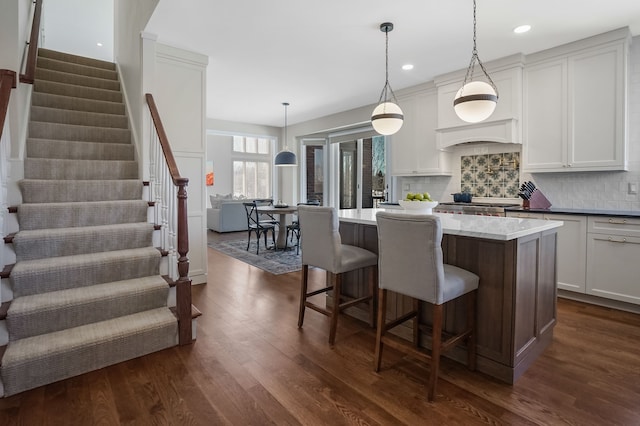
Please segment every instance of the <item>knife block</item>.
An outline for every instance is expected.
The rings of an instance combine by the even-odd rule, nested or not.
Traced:
[[[550,201],[544,196],[540,190],[536,189],[531,195],[530,200],[523,200],[523,209],[549,209],[552,205]]]

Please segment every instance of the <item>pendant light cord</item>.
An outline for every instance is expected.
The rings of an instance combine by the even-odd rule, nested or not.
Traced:
[[[388,84],[389,78],[388,64],[389,62],[388,58],[389,42],[388,31],[385,31],[385,85],[386,87],[389,83]]]
[[[498,90],[496,86],[486,70],[483,64],[478,55],[477,46],[477,39],[476,28],[477,24],[476,13],[476,0],[473,0],[473,47],[471,60],[464,79],[463,86],[463,90],[468,81],[473,80],[473,76],[475,68],[475,62],[477,62],[487,79],[489,83],[495,91],[498,97]]]
[[[379,99],[378,104],[388,101],[388,92],[390,92],[393,100],[397,105],[397,100],[394,92],[390,85],[389,80],[389,57],[388,53],[389,49],[389,38],[388,33],[393,30],[393,24],[389,23],[384,23],[380,25],[380,30],[385,33],[385,85],[384,85]]]
[[[288,151],[287,130],[287,108],[289,105],[289,103],[287,102],[283,102],[282,105],[283,105],[285,110],[284,129],[284,149],[282,150]]]

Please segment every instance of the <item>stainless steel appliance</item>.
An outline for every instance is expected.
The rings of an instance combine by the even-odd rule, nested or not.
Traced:
[[[505,208],[510,207],[519,207],[519,204],[499,203],[495,203],[475,202],[467,203],[445,202],[446,203],[441,203],[433,209],[434,212],[441,213],[466,214],[492,216],[505,216]]]

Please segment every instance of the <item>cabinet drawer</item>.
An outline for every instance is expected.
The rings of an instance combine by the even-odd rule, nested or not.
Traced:
[[[619,235],[634,237],[640,237],[640,218],[609,217],[607,216],[589,216],[588,223],[588,232],[593,233]]]
[[[518,212],[517,212],[506,212],[506,216],[509,217],[521,218],[532,219],[543,219],[544,215],[541,213]]]
[[[637,263],[640,258],[640,238],[636,237],[590,233],[588,238],[587,263],[587,293],[593,295],[640,305],[640,282],[637,275]]]

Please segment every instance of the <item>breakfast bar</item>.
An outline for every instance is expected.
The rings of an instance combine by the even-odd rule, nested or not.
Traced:
[[[556,317],[556,231],[563,223],[558,221],[435,213],[441,220],[443,232],[442,244],[444,261],[476,273],[480,278],[477,299],[477,370],[507,383],[514,383],[552,341]],[[376,213],[384,209],[339,210],[342,243],[359,246],[377,253]],[[445,312],[445,329],[451,333],[465,327],[464,299],[451,304]],[[387,318],[391,321],[411,309],[411,299],[400,295],[390,295]],[[366,291],[364,279],[355,272],[344,279],[343,290],[351,296],[358,296]],[[466,353],[459,347],[447,356],[464,363]],[[410,321],[396,333],[404,338],[411,339],[412,331]],[[428,324],[431,310],[426,304],[421,322]],[[422,342],[429,348],[430,340],[428,335],[422,335]],[[358,317],[362,314],[353,308],[346,313]]]

